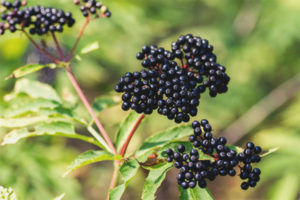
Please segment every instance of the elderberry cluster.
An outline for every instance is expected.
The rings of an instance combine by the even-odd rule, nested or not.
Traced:
[[[103,5],[103,3],[96,0],[81,0],[83,1],[78,0],[74,0],[74,4],[80,6],[80,9],[84,17],[88,17],[90,15],[95,15],[98,17],[110,17],[111,15],[111,13],[105,5]]]
[[[252,142],[247,143],[246,148],[243,152],[239,153],[235,150],[231,149],[226,145],[227,141],[225,137],[214,138],[211,132],[212,128],[207,120],[204,119],[200,121],[195,121],[191,124],[194,131],[194,134],[189,137],[190,142],[192,143],[194,148],[189,152],[187,154],[185,146],[181,144],[177,146],[177,151],[171,149],[167,149],[167,162],[174,162],[174,167],[180,169],[177,178],[178,184],[184,189],[193,188],[197,185],[202,188],[206,187],[208,180],[213,181],[218,175],[223,176],[235,176],[237,173],[236,169],[240,169],[240,179],[248,179],[248,181],[241,184],[241,188],[245,190],[249,187],[255,187],[257,182],[259,181],[260,170],[257,168],[252,169],[251,163],[256,163],[260,161],[259,153],[261,153],[261,149],[259,146],[255,146]]]
[[[64,12],[63,10],[50,7],[37,6],[31,7],[26,7],[22,9],[21,8],[26,5],[26,1],[17,0],[12,3],[7,1],[2,2],[2,6],[4,7],[3,13],[0,18],[5,21],[0,23],[0,34],[4,34],[6,29],[8,29],[12,32],[15,32],[18,28],[21,29],[29,28],[30,34],[34,34],[43,35],[49,32],[63,32],[63,26],[68,25],[66,26],[71,27],[74,25],[75,21],[73,17],[71,12]]]
[[[199,104],[200,95],[205,92],[206,88],[209,88],[211,97],[215,97],[219,93],[223,93],[227,91],[227,85],[229,81],[229,77],[225,72],[225,67],[216,63],[216,56],[212,53],[213,47],[209,45],[207,40],[188,34],[184,36],[180,36],[177,42],[172,44],[172,51],[166,50],[164,48],[154,45],[142,47],[142,51],[137,53],[136,58],[142,60],[141,64],[145,69],[142,71],[155,71],[158,76],[152,77],[146,82],[141,77],[137,78],[142,84],[137,87],[151,88],[151,96],[147,96],[144,92],[139,94],[134,83],[124,81],[126,75],[120,79],[119,83],[115,87],[115,91],[124,93],[122,97],[123,101],[122,110],[132,109],[140,113],[150,114],[156,108],[158,113],[167,117],[177,123],[186,122],[190,121],[190,116],[196,116],[198,111],[197,107]],[[146,103],[149,99],[150,103],[149,105]],[[143,100],[139,97],[143,95]]]
[[[206,77],[206,80],[204,80],[203,85],[205,88],[209,88],[209,93],[211,97],[215,97],[219,93],[224,93],[228,90],[227,85],[230,79],[228,75],[225,73],[226,69],[225,67],[217,63],[217,58],[213,51],[213,47],[207,40],[197,36],[194,37],[192,34],[187,34],[187,35],[179,37],[177,41],[172,43],[172,50],[176,58],[180,59],[183,63],[185,67],[199,75]]]
[[[261,171],[257,168],[252,169],[251,163],[256,163],[260,162],[261,159],[259,155],[260,154],[262,150],[261,147],[257,146],[256,146],[251,142],[248,142],[244,151],[238,154],[238,157],[239,161],[243,163],[243,168],[242,166],[241,171],[240,178],[243,180],[248,180],[241,184],[242,189],[246,190],[249,186],[251,187],[255,187],[257,183],[260,179],[260,175]]]

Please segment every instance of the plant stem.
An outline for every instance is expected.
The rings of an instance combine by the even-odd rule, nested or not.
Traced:
[[[67,74],[73,85],[81,100],[85,106],[95,122],[95,123],[103,137],[106,142],[113,152],[116,154],[116,150],[109,137],[103,126],[99,120],[98,119],[91,106],[83,92],[78,83],[76,79],[73,74],[72,70],[71,70],[70,66],[67,66],[66,68]]]
[[[125,155],[127,148],[131,140],[134,133],[138,127],[142,120],[145,116],[143,113],[139,118],[134,125],[134,126],[127,138],[120,152],[120,155],[123,156]]]
[[[60,64],[60,61],[54,57],[43,48],[39,46],[29,34],[24,30],[22,30],[22,31],[31,42],[34,46],[46,56],[51,59],[51,60],[57,64]]]
[[[106,198],[106,200],[109,200],[109,191],[115,187],[117,182],[118,174],[119,166],[115,161],[114,165],[114,169],[111,180],[108,190]]]
[[[51,32],[52,37],[56,46],[56,48],[59,53],[62,60],[65,61],[65,58],[62,50],[60,46],[58,41],[54,32]]]
[[[88,17],[90,16],[86,17],[86,19],[79,33],[72,49],[70,54],[68,58],[68,60],[69,62],[72,58],[74,53],[81,38],[83,33],[87,26],[90,21],[90,17]]]

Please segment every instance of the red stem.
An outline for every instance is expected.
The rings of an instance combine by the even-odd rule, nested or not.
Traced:
[[[127,138],[120,152],[120,155],[123,156],[125,155],[127,148],[129,144],[134,133],[138,127],[142,120],[145,116],[143,113],[139,118],[134,125],[134,126]]]
[[[75,42],[70,54],[68,58],[68,60],[69,62],[72,58],[74,53],[81,38],[83,33],[87,26],[90,21],[90,17],[88,17],[90,16],[86,17],[86,19],[77,37],[76,42]]]
[[[57,50],[59,53],[62,60],[65,61],[65,58],[62,50],[60,46],[58,41],[54,32],[51,32],[52,37],[56,46]]]
[[[71,81],[76,91],[81,99],[81,100],[85,106],[95,122],[95,123],[103,137],[106,142],[113,152],[116,154],[116,150],[109,137],[103,126],[99,120],[98,119],[91,106],[83,92],[78,83],[76,79],[73,74],[72,70],[71,70],[70,66],[67,66],[66,68],[67,74]]]
[[[47,52],[44,48],[40,47],[28,33],[24,30],[22,30],[23,32],[35,47],[45,55],[48,57],[57,64],[60,64],[60,61]]]

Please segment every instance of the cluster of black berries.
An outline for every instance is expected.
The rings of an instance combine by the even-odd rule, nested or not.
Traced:
[[[2,6],[4,7],[3,12],[1,18],[4,22],[0,23],[0,34],[4,34],[5,30],[8,29],[12,32],[16,32],[17,28],[23,29],[28,27],[30,34],[36,34],[41,35],[46,34],[49,32],[63,32],[63,26],[66,25],[71,28],[74,25],[75,21],[70,12],[65,12],[62,10],[49,7],[38,6],[21,8],[26,5],[26,1],[17,0],[13,3],[6,1],[2,2]]]
[[[82,2],[79,0],[74,0],[74,4],[80,6],[80,9],[84,17],[88,17],[90,15],[94,15],[98,17],[110,17],[111,15],[111,13],[105,5],[103,5],[103,3],[96,0],[82,0]]]
[[[194,72],[198,75],[201,75],[207,79],[203,81],[203,85],[205,88],[209,88],[209,93],[211,97],[215,97],[219,93],[224,93],[228,90],[227,85],[230,79],[228,75],[225,73],[226,69],[225,67],[217,63],[217,58],[213,51],[213,46],[209,44],[208,40],[202,38],[197,36],[194,37],[192,34],[187,34],[187,35],[179,37],[177,41],[172,43],[172,50],[176,58],[180,59],[182,62],[184,67]]]
[[[260,154],[262,150],[261,147],[257,146],[255,146],[252,142],[248,142],[250,143],[247,143],[246,147],[243,152],[239,153],[238,156],[239,161],[243,163],[244,165],[241,167],[241,171],[240,178],[244,180],[247,179],[247,182],[243,182],[241,185],[242,189],[246,190],[249,186],[251,187],[255,187],[257,182],[260,180],[260,175],[261,171],[257,168],[252,169],[251,163],[256,163],[260,162],[261,159],[259,155]]]
[[[157,108],[159,98],[160,98],[157,94],[157,79],[159,75],[157,71],[153,70],[142,70],[141,72],[127,73],[120,80],[118,85],[116,85],[115,90],[119,92],[125,92],[122,96],[122,100],[124,101],[122,105],[122,110],[127,110],[132,109],[139,113],[152,114],[153,110]]]
[[[236,168],[240,169],[240,175],[241,179],[248,179],[248,182],[244,182],[241,184],[241,188],[246,190],[249,186],[254,187],[259,180],[260,170],[257,168],[252,169],[251,163],[256,163],[260,161],[259,153],[261,153],[261,149],[258,145],[256,148],[252,142],[247,143],[247,147],[243,152],[239,153],[225,145],[227,141],[225,137],[215,138],[213,137],[211,132],[212,128],[207,120],[204,119],[200,122],[195,120],[192,124],[195,133],[188,138],[195,148],[194,148],[188,153],[186,153],[185,146],[181,144],[177,147],[178,152],[171,149],[166,149],[167,156],[166,160],[169,162],[174,162],[174,167],[180,169],[180,171],[177,176],[178,184],[184,189],[193,188],[197,185],[202,188],[206,187],[207,180],[213,181],[218,175],[223,176],[229,175],[234,177],[236,174]],[[212,158],[210,160],[204,159],[200,157],[200,152]],[[244,166],[241,166],[243,162]]]
[[[151,97],[145,94],[134,92],[135,87],[133,82],[124,82],[125,77],[121,78],[115,89],[118,92],[123,92],[124,102],[122,106],[123,110],[133,109],[140,113],[144,112],[146,114],[152,113],[153,109],[158,109],[158,113],[167,117],[177,123],[186,122],[190,121],[190,116],[196,116],[199,103],[200,96],[208,87],[210,91],[210,96],[214,97],[219,93],[223,93],[227,91],[227,85],[230,79],[225,72],[225,67],[215,63],[216,57],[212,52],[213,48],[208,44],[207,40],[203,40],[199,37],[193,37],[190,33],[184,36],[180,36],[177,42],[172,44],[172,51],[168,51],[161,47],[160,48],[155,45],[147,46],[142,47],[142,51],[137,53],[136,58],[143,61],[141,64],[147,72],[156,71],[156,76],[146,81],[140,77],[136,77],[142,84],[137,87],[151,88]],[[198,64],[194,64],[189,59],[193,59]],[[178,57],[182,62],[175,62]],[[137,97],[144,94],[143,99]],[[147,102],[148,100],[152,103],[148,105]],[[192,38],[193,42],[190,41]]]

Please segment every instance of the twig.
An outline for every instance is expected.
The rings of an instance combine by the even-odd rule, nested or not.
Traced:
[[[120,155],[123,156],[125,155],[127,148],[129,144],[134,133],[138,127],[142,120],[145,116],[143,113],[136,122],[130,133],[126,139],[126,140],[123,146],[122,147],[121,152],[120,150]]]
[[[106,200],[109,200],[109,194],[110,190],[114,188],[115,187],[117,182],[118,174],[119,165],[116,163],[114,163],[114,169],[111,180],[108,190],[106,198]]]
[[[65,61],[65,58],[62,50],[60,46],[58,41],[54,32],[51,32],[52,37],[56,46],[56,48],[59,53],[62,60]]]
[[[81,38],[83,33],[90,21],[90,17],[88,17],[90,16],[86,17],[86,19],[80,31],[74,44],[70,54],[68,58],[68,60],[69,62],[72,58],[74,53]]]
[[[116,154],[116,150],[109,137],[106,131],[101,123],[98,119],[91,106],[83,92],[80,87],[76,79],[73,74],[72,70],[71,70],[70,66],[67,66],[66,68],[67,74],[71,81],[73,85],[81,100],[85,106],[95,122],[95,123],[103,137],[106,142],[113,152]]]
[[[57,64],[60,64],[60,61],[54,57],[43,48],[39,46],[29,34],[24,30],[22,30],[22,31],[31,42],[34,46],[46,56],[50,58],[51,60]]]
[[[246,113],[237,120],[222,132],[221,135],[226,136],[232,143],[236,143],[239,140],[250,131],[258,125],[268,116],[286,102],[297,94],[297,91],[300,91],[300,73],[288,80],[275,89],[264,98],[255,105]]]

